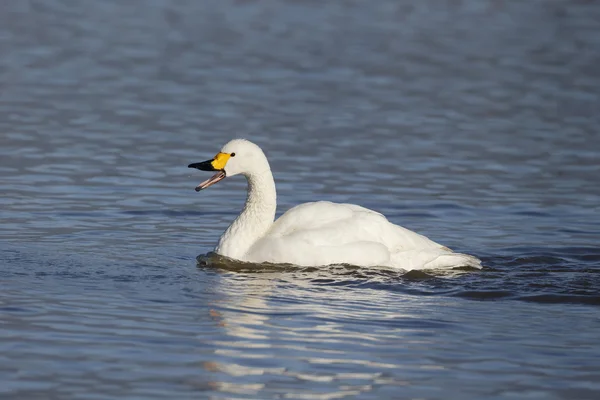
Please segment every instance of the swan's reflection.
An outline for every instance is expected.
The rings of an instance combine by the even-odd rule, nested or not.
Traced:
[[[284,389],[288,394],[296,392],[299,397],[320,399],[339,398],[367,392],[380,385],[409,385],[409,380],[392,377],[392,371],[399,368],[398,359],[386,355],[380,344],[388,341],[415,340],[402,338],[402,330],[387,326],[383,332],[378,328],[384,319],[393,322],[394,317],[407,318],[406,312],[389,309],[386,315],[377,315],[385,304],[385,296],[380,292],[376,295],[371,291],[336,290],[335,285],[326,287],[315,285],[315,281],[355,279],[363,272],[352,267],[341,267],[333,272],[300,269],[293,267],[264,265],[259,268],[210,254],[198,258],[199,267],[215,269],[221,273],[219,292],[226,296],[210,310],[210,315],[217,325],[223,328],[224,336],[212,341],[215,357],[202,365],[214,377],[210,385],[215,391],[256,396]],[[367,324],[375,318],[379,318],[370,328]],[[371,310],[364,308],[370,301],[373,306]]]

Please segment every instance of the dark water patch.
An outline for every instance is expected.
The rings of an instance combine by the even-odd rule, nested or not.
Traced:
[[[16,314],[23,313],[35,313],[35,311],[31,309],[27,308],[10,306],[2,306],[4,307],[0,307],[0,313],[4,312],[9,313],[18,313]]]
[[[429,280],[433,278],[434,276],[422,270],[413,270],[407,272],[402,275],[402,278],[409,281],[414,281]]]
[[[526,261],[532,256],[531,263],[538,261],[540,265],[544,265],[544,259],[537,260],[535,257],[549,257],[548,262],[552,264],[563,259],[570,259],[584,261],[598,261],[597,267],[600,268],[600,247],[582,246],[530,247],[520,246],[500,249],[498,253],[505,254],[512,254],[514,259]],[[499,260],[509,260],[510,256],[496,258]],[[492,262],[496,260],[491,259]]]
[[[523,255],[521,256],[511,257],[506,260],[503,260],[502,264],[507,267],[519,267],[532,266],[561,265],[565,263],[565,260],[561,257],[545,255]]]
[[[540,294],[536,295],[532,295],[520,296],[516,298],[523,301],[540,303],[561,304],[578,304],[600,306],[600,294],[584,296],[585,295],[557,294]]]
[[[463,204],[460,204],[449,202],[445,203],[433,203],[431,204],[431,208],[441,210],[468,210],[473,208],[469,207]]]
[[[562,233],[570,234],[575,235],[577,234],[582,235],[596,235],[596,238],[599,234],[600,236],[600,231],[596,229],[590,230],[592,229],[585,229],[565,228],[559,228],[555,231]]]
[[[528,210],[526,211],[516,211],[511,214],[516,215],[528,217],[550,217],[554,216],[550,213],[540,211]]]
[[[363,317],[355,317],[340,315],[333,318],[319,318],[319,321],[323,322],[352,324],[356,326],[360,326],[360,330],[366,329],[370,326],[384,326],[397,329],[416,330],[424,329],[425,330],[445,329],[450,327],[454,324],[448,321],[438,320],[429,320],[417,318],[396,318],[382,319],[372,315],[366,322]]]
[[[417,220],[422,219],[430,219],[435,218],[435,214],[431,213],[421,212],[406,212],[402,214],[400,214],[386,213],[386,217],[391,220],[413,219]]]
[[[515,293],[511,291],[495,290],[483,290],[479,291],[471,290],[467,290],[456,293],[452,295],[456,297],[466,298],[474,300],[493,300],[509,298],[515,296]]]

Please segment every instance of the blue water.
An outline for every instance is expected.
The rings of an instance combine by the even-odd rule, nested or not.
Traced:
[[[218,398],[273,399],[405,398],[434,399],[596,399],[600,397],[600,247],[600,163],[600,8],[595,1],[542,0],[525,2],[492,0],[343,2],[249,1],[50,1],[5,3],[0,17],[0,397],[9,399]],[[375,270],[343,266],[315,268],[240,265],[208,254],[244,204],[245,181],[234,177],[197,194],[193,188],[209,175],[185,167],[213,156],[227,140],[244,136],[259,144],[269,157],[278,188],[278,214],[305,201],[325,200],[356,203],[380,211],[392,221],[484,261],[484,270],[434,273]]]

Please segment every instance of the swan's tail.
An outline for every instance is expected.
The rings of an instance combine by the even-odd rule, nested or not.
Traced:
[[[426,249],[403,251],[392,254],[389,265],[394,268],[400,268],[405,270],[424,269],[445,269],[463,267],[482,268],[481,261],[477,258],[470,255],[459,253],[455,253],[451,250],[445,247],[432,247]]]
[[[459,253],[447,253],[441,255],[430,261],[423,266],[424,269],[462,267],[482,268],[481,261],[477,258],[473,256],[465,254]]]

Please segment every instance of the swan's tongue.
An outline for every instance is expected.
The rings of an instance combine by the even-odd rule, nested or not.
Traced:
[[[195,189],[197,192],[206,188],[218,182],[226,177],[226,175],[225,171],[220,171],[207,180],[199,184]]]

